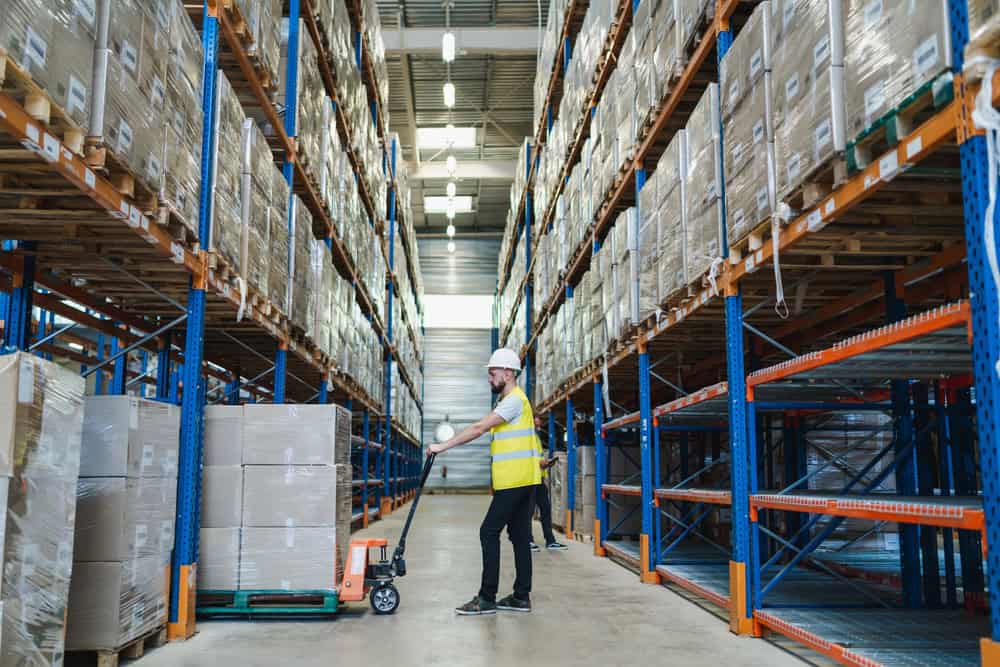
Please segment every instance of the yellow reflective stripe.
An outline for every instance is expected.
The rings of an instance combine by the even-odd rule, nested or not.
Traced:
[[[534,448],[530,450],[522,450],[502,453],[494,455],[491,459],[495,462],[511,460],[529,458],[537,458]]]
[[[534,429],[509,429],[496,432],[493,436],[493,440],[496,441],[516,438],[519,437],[526,437],[534,435]]]

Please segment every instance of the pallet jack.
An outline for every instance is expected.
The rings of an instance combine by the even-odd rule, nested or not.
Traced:
[[[360,602],[367,594],[375,614],[382,615],[394,613],[400,604],[400,595],[393,582],[396,577],[406,576],[406,565],[404,557],[406,538],[425,484],[436,456],[432,454],[425,460],[420,481],[397,545],[393,553],[391,561],[387,559],[388,541],[384,538],[374,538],[358,539],[351,541],[344,572],[342,584],[338,592],[340,602]],[[377,547],[380,551],[378,562],[372,558],[371,551]]]

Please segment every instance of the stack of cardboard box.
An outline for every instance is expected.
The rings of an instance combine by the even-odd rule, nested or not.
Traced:
[[[73,571],[68,618],[67,648],[80,650],[105,649],[113,650],[166,624],[170,556],[174,545],[180,412],[176,405],[125,396],[93,396],[86,399],[77,508]]]
[[[597,501],[596,478],[595,447],[591,446],[577,446],[575,451],[576,465],[574,504],[574,531],[585,534],[592,534],[596,516],[596,505]]]
[[[249,405],[245,406],[213,406],[206,409],[199,588],[213,590],[330,589],[337,585],[337,565],[344,562],[350,534],[351,498],[350,438],[351,420],[349,411],[336,405]]]
[[[238,276],[241,272],[242,210],[242,149],[245,123],[247,119],[239,99],[226,76],[221,71],[217,78],[216,91],[215,123],[217,130],[215,149],[216,153],[212,213],[212,232],[210,246],[229,266]]]
[[[721,160],[721,126],[718,85],[711,82],[689,118],[686,127],[688,158],[685,185],[685,266],[687,271],[686,280],[692,282],[707,274],[711,277],[717,276],[721,268],[719,259],[724,252],[722,246],[723,233],[722,229],[723,215],[721,197],[722,169]]]
[[[3,563],[0,602],[2,629],[0,636],[0,665],[61,664],[64,648],[65,622],[73,556],[73,534],[76,511],[76,487],[79,470],[83,412],[84,381],[78,374],[24,352],[0,356],[0,508],[3,512],[0,536]]]

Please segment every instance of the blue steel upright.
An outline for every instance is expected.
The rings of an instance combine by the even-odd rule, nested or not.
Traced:
[[[564,526],[566,537],[571,538],[574,530],[573,523],[573,518],[575,503],[576,444],[575,412],[572,397],[566,397],[566,445],[567,449],[566,466],[566,514]]]
[[[605,553],[603,544],[608,524],[608,508],[607,501],[603,498],[602,489],[607,480],[607,456],[606,445],[603,434],[604,411],[603,398],[603,387],[601,379],[594,382],[594,423],[595,473],[596,523],[594,530],[594,549],[595,555],[603,556]]]
[[[171,582],[168,627],[168,636],[173,639],[189,639],[195,632],[195,596],[199,525],[202,446],[201,420],[204,395],[199,389],[203,354],[206,276],[204,272],[191,281],[188,296],[183,372],[183,387],[178,468],[177,513],[175,529],[175,545],[171,561]],[[204,6],[202,37],[204,63],[202,100],[205,117],[202,141],[201,183],[199,203],[199,233],[207,246],[211,238],[211,195],[213,188],[212,158],[215,138],[214,115],[216,84],[218,36],[218,18],[211,15],[207,1]]]
[[[157,400],[164,401],[169,400],[170,392],[170,385],[172,366],[171,356],[172,340],[173,340],[172,333],[168,330],[160,340],[157,358],[156,391],[155,396]]]
[[[35,246],[33,242],[19,243],[18,246],[27,251],[22,257],[22,269],[20,273],[15,273],[13,287],[10,294],[8,303],[9,317],[6,321],[4,332],[4,346],[26,351],[30,345],[31,339],[32,318],[36,263],[34,252]]]
[[[526,278],[524,290],[525,325],[525,343],[531,339],[533,326],[532,320],[533,306],[533,281],[529,272],[532,258],[531,252],[532,240],[531,234],[532,218],[531,196],[529,192],[526,199],[524,227],[525,264]],[[534,365],[532,359],[531,351],[527,349],[524,361],[525,391],[529,401],[533,399],[534,373]],[[531,153],[531,145],[529,141],[525,146],[526,158],[526,165],[525,172],[526,184],[529,180],[532,166]]]
[[[1000,222],[1000,208],[989,209],[989,191],[998,184],[990,181],[989,165],[995,158],[989,155],[986,136],[978,135],[967,138],[960,146],[964,215],[973,335],[972,347],[975,384],[975,422],[979,443],[982,490],[986,523],[986,583],[991,610],[991,637],[984,640],[982,648],[984,665],[989,654],[995,659],[1000,652],[1000,572],[1000,464],[998,457],[1000,442],[1000,390],[1000,374],[996,365],[1000,357],[1000,309],[997,304],[1000,287],[990,273],[988,256],[1000,252],[994,235],[992,248],[987,248],[984,227],[988,225],[996,229]],[[949,0],[950,21],[952,33],[953,56],[956,72],[961,71],[964,46],[968,39],[967,5],[964,0]],[[965,109],[962,116],[967,118],[970,110]],[[986,220],[987,212],[992,213],[992,219]]]

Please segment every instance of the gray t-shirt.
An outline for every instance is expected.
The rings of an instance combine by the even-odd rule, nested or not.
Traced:
[[[513,423],[519,419],[523,409],[523,405],[520,397],[511,392],[497,404],[493,411],[501,417],[508,424]]]

